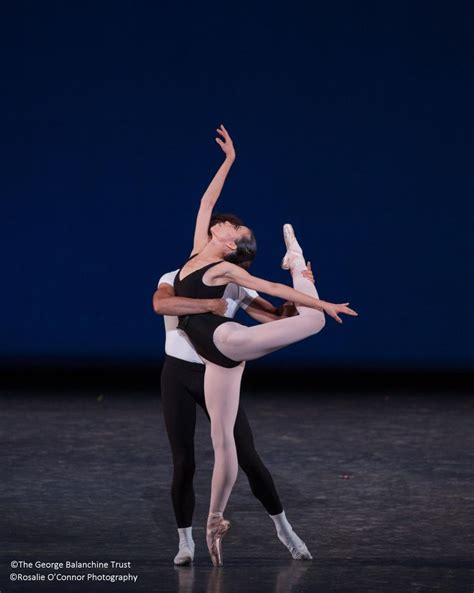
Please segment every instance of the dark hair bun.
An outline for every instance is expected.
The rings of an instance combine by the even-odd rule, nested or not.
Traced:
[[[235,264],[239,265],[245,262],[249,262],[248,265],[252,262],[256,255],[257,249],[256,240],[253,231],[249,229],[250,233],[250,236],[245,236],[235,241],[237,247],[235,251],[230,253],[224,257],[225,260]]]

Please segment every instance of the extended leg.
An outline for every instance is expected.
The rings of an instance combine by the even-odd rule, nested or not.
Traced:
[[[325,324],[324,313],[312,308],[297,305],[298,314],[297,316],[250,327],[231,322],[220,325],[216,330],[213,337],[215,345],[224,355],[233,360],[251,360],[256,359],[291,344],[302,340],[321,331]],[[305,260],[300,247],[295,240],[295,246],[291,253],[291,271],[294,288],[309,295],[319,298],[315,285],[303,276],[301,272],[306,269]]]

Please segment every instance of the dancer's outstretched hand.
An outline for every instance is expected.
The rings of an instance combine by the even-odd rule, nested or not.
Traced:
[[[215,138],[216,142],[219,144],[226,155],[227,158],[235,158],[236,155],[232,140],[229,134],[222,123],[216,131],[223,137],[224,141],[220,137]]]
[[[325,302],[324,311],[330,316],[340,323],[342,323],[342,319],[338,315],[338,313],[342,313],[353,316],[358,316],[358,313],[348,307],[349,303],[337,304]]]

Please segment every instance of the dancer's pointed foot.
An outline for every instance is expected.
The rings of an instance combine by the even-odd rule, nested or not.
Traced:
[[[302,250],[296,238],[292,225],[288,223],[283,225],[283,233],[285,244],[288,250],[282,260],[281,267],[285,270],[289,270],[291,267],[291,262],[290,255],[295,254],[302,255]]]
[[[287,250],[291,249],[293,243],[296,239],[295,235],[294,230],[291,224],[287,223],[283,225],[283,232],[285,243]]]
[[[278,533],[278,538],[289,551],[293,559],[298,560],[312,560],[313,558],[306,545],[297,535],[293,530],[288,534]]]
[[[207,546],[212,562],[214,566],[223,566],[222,539],[229,529],[230,529],[231,525],[229,521],[224,519],[222,513],[219,512],[215,513],[210,513],[208,517],[206,535]]]
[[[287,251],[284,257],[283,257],[281,265],[282,269],[286,270],[290,270],[289,257],[289,252],[292,241],[295,237],[294,230],[291,224],[288,223],[283,225],[283,233],[285,244],[287,248]]]

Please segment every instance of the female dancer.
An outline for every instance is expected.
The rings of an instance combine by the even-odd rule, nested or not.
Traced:
[[[232,224],[228,221],[212,226],[210,242],[208,238],[209,223],[217,196],[204,194],[197,217],[192,255],[177,274],[174,284],[176,296],[192,298],[221,298],[228,283],[233,283],[295,303],[299,315],[257,326],[248,327],[227,318],[211,313],[206,313],[181,316],[178,327],[186,333],[206,366],[204,384],[206,404],[211,420],[211,435],[215,456],[206,539],[213,565],[222,565],[222,538],[231,526],[222,516],[237,476],[238,464],[233,431],[239,400],[241,379],[246,361],[256,359],[319,332],[325,325],[324,311],[342,324],[339,314],[358,315],[345,304],[334,304],[319,299],[315,286],[301,274],[307,269],[303,254],[290,225],[284,225],[284,235],[287,251],[281,266],[291,271],[294,288],[252,276],[241,267],[242,263],[252,260],[256,252],[255,236],[249,228]],[[235,151],[229,134],[222,125],[218,131],[225,139],[216,138],[226,155],[226,161],[218,173],[225,177],[235,158]]]

